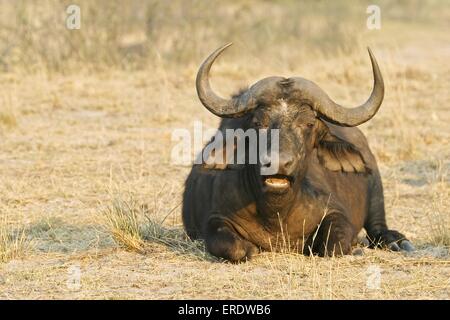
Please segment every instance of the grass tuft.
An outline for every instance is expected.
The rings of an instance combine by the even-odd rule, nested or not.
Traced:
[[[180,226],[171,228],[164,226],[165,220],[178,206],[169,211],[163,219],[158,219],[149,213],[148,207],[137,202],[131,194],[126,200],[120,196],[116,196],[109,207],[104,212],[108,229],[116,243],[129,250],[141,253],[146,253],[146,243],[156,243],[161,244],[176,252],[203,258],[208,256],[206,252],[202,241],[191,241]]]
[[[0,112],[0,124],[5,125],[3,126],[11,128],[16,126],[17,124],[17,120],[14,114],[10,112]]]
[[[8,223],[6,215],[0,221],[0,263],[4,263],[9,261],[15,259],[23,257],[29,248],[30,243],[26,236],[24,227],[17,229],[12,225]]]
[[[433,205],[434,209],[428,216],[430,224],[430,239],[432,244],[436,246],[441,246],[450,247],[450,219],[441,209],[441,205],[434,203]]]
[[[448,167],[445,166],[443,161],[438,160],[433,164],[434,171],[429,178],[429,192],[431,200],[430,205],[427,210],[428,217],[430,228],[430,240],[433,245],[440,246],[450,247],[450,218],[448,214],[448,206],[449,190],[450,192],[448,181]]]
[[[136,201],[132,198],[125,200],[119,197],[116,197],[110,206],[108,206],[104,212],[108,229],[116,243],[129,250],[144,253],[144,242],[141,231],[139,219],[142,208],[138,208]]]
[[[162,244],[176,252],[183,254],[202,258],[203,260],[209,256],[206,252],[203,241],[193,241],[189,238],[181,227],[177,227],[169,228],[164,226],[164,220],[159,221],[153,217],[146,215],[147,222],[143,230],[144,238],[149,241]]]

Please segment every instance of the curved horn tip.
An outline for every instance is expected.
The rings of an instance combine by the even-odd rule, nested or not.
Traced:
[[[229,47],[234,43],[232,42],[230,42],[222,46],[215,50],[217,51],[214,52],[221,52]]]
[[[234,43],[231,42],[229,43],[224,45],[218,48],[209,55],[206,59],[201,66],[197,75],[198,76],[200,76],[201,70],[205,67],[209,70],[209,69],[217,58],[218,57],[219,57],[222,52]]]
[[[373,51],[369,48],[371,47],[367,47],[368,52],[371,60],[372,62],[373,64],[373,62],[377,63],[375,56],[373,53]]]
[[[207,57],[200,67],[197,73],[196,82],[196,87],[198,96],[203,105],[211,112],[216,115],[223,117],[232,117],[236,114],[236,110],[230,110],[234,101],[230,100],[224,99],[216,94],[214,92],[211,88],[209,81],[209,75],[210,69],[214,62],[224,50],[233,43],[229,43],[223,46],[222,46],[217,49]]]
[[[370,97],[364,104],[349,110],[335,103],[335,102],[328,98],[326,100],[318,111],[330,122],[343,126],[349,126],[351,127],[359,125],[371,119],[376,114],[380,107],[384,97],[384,85],[383,78],[376,59],[370,47],[367,47],[371,62],[374,80],[374,85]]]

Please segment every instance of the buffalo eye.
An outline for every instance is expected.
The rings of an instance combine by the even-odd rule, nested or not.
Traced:
[[[252,122],[252,126],[257,128],[261,127],[261,122],[258,120],[253,120]]]
[[[263,128],[267,127],[268,120],[266,116],[263,115],[262,117],[260,116],[254,117],[252,120],[251,125],[256,128]]]

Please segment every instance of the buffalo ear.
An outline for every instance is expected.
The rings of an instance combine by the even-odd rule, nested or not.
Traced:
[[[230,158],[227,154],[225,145],[223,145],[211,150],[205,149],[202,150],[203,156],[202,167],[206,169],[215,170],[222,170],[229,169],[230,164],[228,160]]]
[[[317,148],[317,154],[320,164],[329,170],[335,172],[358,173],[363,173],[368,174],[371,170],[367,167],[364,159],[361,153],[355,145],[342,139],[331,133],[328,127],[323,123],[324,127],[316,146]]]

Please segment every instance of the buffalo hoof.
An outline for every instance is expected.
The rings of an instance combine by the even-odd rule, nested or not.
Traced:
[[[402,251],[411,252],[415,251],[415,248],[411,242],[402,234],[394,230],[386,230],[376,237],[374,242],[372,242],[372,247],[382,246],[387,248],[392,251],[397,251],[395,252]]]
[[[397,243],[398,242],[393,242],[391,243],[387,246],[389,250],[394,251],[399,251],[403,250],[408,252],[412,252],[415,251],[415,248],[409,240],[402,240]]]
[[[355,256],[363,256],[364,254],[364,250],[362,248],[358,247],[352,250],[352,255]]]
[[[227,255],[226,253],[222,258],[232,263],[240,263],[249,261],[253,256],[259,253],[259,250],[256,246],[249,242],[244,240],[242,240],[236,243],[235,243],[234,247],[227,251]]]
[[[416,250],[413,244],[408,240],[404,240],[400,242],[400,245],[401,249],[402,249],[408,252],[412,252]]]
[[[211,225],[211,232],[206,239],[206,247],[208,252],[217,257],[235,263],[249,261],[253,256],[259,252],[259,248],[252,243],[240,237],[227,226],[219,225]]]
[[[364,237],[363,237],[359,239],[358,240],[358,244],[359,244],[364,247],[368,247],[370,246],[370,242],[365,235]]]

